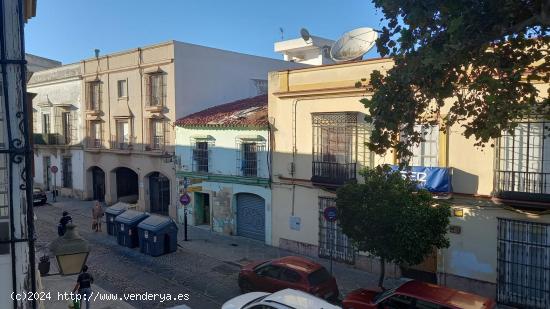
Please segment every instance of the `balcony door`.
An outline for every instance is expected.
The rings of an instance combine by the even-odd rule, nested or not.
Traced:
[[[129,122],[127,121],[117,121],[117,147],[120,149],[127,149],[130,142],[130,131]]]

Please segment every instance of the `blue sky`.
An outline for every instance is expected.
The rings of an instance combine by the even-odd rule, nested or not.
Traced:
[[[279,0],[275,1],[255,0],[203,0],[199,1],[179,0],[38,0],[37,16],[29,21],[26,27],[26,52],[70,63],[93,56],[93,49],[99,48],[102,54],[128,49],[174,39],[181,41],[256,55],[277,58],[282,57],[273,52],[273,43],[281,38],[279,28],[283,27],[285,39],[298,37],[300,28],[306,27],[312,34],[332,39],[336,39],[343,33],[354,28],[365,26],[379,28],[381,13],[375,11],[373,4],[369,0],[325,1],[303,0]],[[378,54],[373,49],[366,57],[373,57]]]

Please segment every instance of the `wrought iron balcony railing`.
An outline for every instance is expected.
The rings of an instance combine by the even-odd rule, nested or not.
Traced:
[[[318,162],[314,161],[312,165],[312,176],[311,181],[316,184],[330,186],[340,186],[351,180],[356,180],[356,163],[350,163],[342,164],[344,163],[324,162]]]
[[[73,142],[70,136],[65,136],[61,134],[55,133],[41,134],[43,133],[34,133],[33,136],[33,141],[35,145],[69,145]]]
[[[550,173],[538,172],[505,171],[504,171],[497,170],[496,172],[496,196],[502,199],[535,202],[550,202]]]
[[[93,138],[88,138],[87,141],[87,146],[88,148],[92,148],[97,149],[102,148],[102,143],[101,139]]]

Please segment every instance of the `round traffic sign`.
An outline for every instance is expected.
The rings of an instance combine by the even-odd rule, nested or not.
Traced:
[[[337,217],[337,208],[332,206],[328,207],[326,207],[323,212],[324,217],[327,221],[332,222],[336,221]]]
[[[187,206],[190,202],[191,201],[190,196],[186,193],[184,193],[184,194],[180,196],[180,203],[185,206]]]
[[[58,172],[58,167],[54,165],[55,166],[51,166],[50,168],[51,172],[55,174],[56,173]]]

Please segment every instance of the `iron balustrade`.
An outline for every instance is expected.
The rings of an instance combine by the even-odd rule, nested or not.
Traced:
[[[497,196],[506,199],[528,200],[537,201],[550,202],[550,173],[538,172],[505,171],[496,171],[496,176]]]
[[[351,180],[356,180],[356,163],[347,163],[325,162],[316,162],[314,161],[312,165],[312,182],[321,184],[338,185],[342,185]]]
[[[156,136],[152,136],[151,141],[151,145],[150,145],[152,150],[160,150],[164,148],[164,136],[160,135],[154,135]]]
[[[102,143],[101,139],[89,138],[87,144],[88,148],[102,148]]]

